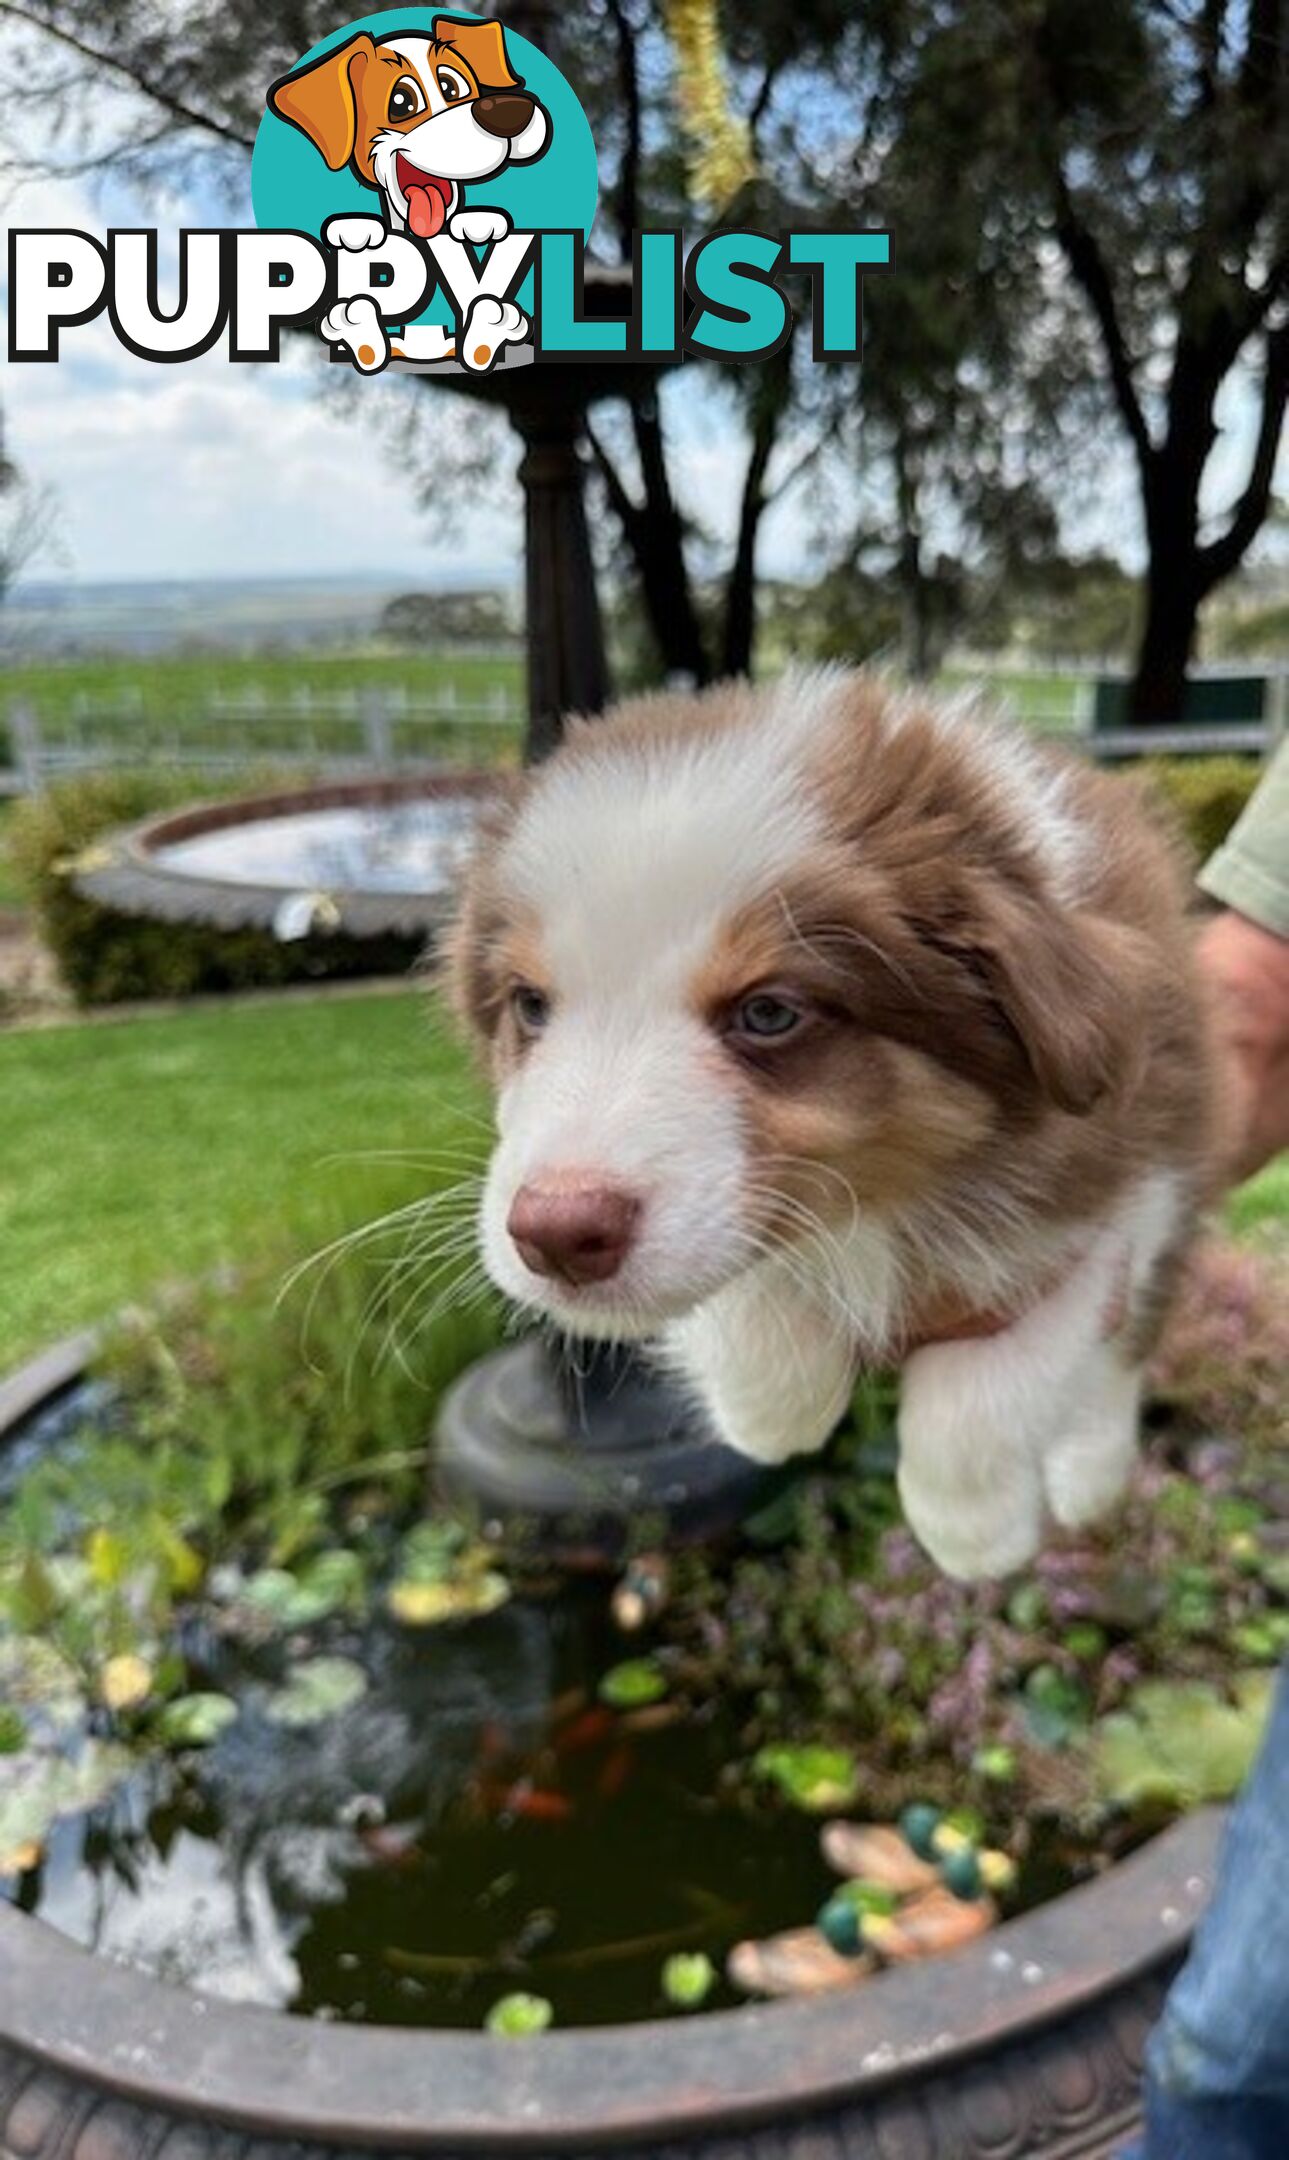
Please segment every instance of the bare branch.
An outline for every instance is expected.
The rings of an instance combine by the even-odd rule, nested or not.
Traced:
[[[101,69],[132,87],[184,125],[208,133],[246,153],[254,148],[254,137],[246,135],[213,114],[198,111],[173,92],[110,51],[98,48],[68,29],[45,19],[38,13],[11,0],[0,0],[0,19],[7,19],[51,38],[95,68]]]

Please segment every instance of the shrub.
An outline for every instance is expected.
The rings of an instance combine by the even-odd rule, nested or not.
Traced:
[[[1262,769],[1257,760],[1230,755],[1208,757],[1151,759],[1146,767],[1151,781],[1183,827],[1200,860],[1206,860],[1226,838],[1258,784]]]
[[[42,933],[69,991],[84,1005],[276,986],[302,980],[405,972],[418,957],[419,941],[405,937],[358,939],[314,936],[287,945],[260,928],[235,930],[128,915],[93,902],[78,892],[67,872],[101,834],[189,798],[192,784],[140,774],[111,774],[62,783],[19,805],[12,820],[11,857],[37,911]]]

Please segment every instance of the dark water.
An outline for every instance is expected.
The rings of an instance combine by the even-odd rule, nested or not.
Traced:
[[[706,1951],[719,1968],[735,1940],[809,1920],[830,1887],[810,1818],[740,1802],[726,1773],[738,1736],[719,1714],[668,1723],[603,1708],[594,1695],[599,1675],[633,1649],[607,1621],[604,1588],[581,1583],[551,1597],[520,1598],[484,1619],[414,1632],[381,1620],[360,1629],[332,1622],[310,1632],[306,1650],[355,1657],[368,1673],[368,1693],[342,1713],[300,1731],[270,1723],[263,1704],[301,1644],[230,1641],[201,1618],[184,1637],[188,1685],[231,1693],[242,1713],[210,1749],[153,1758],[102,1809],[58,1824],[40,1864],[10,1888],[20,1904],[78,1942],[183,1984],[304,2014],[409,2025],[477,2027],[498,1997],[519,1988],[548,1997],[561,2024],[594,2024],[657,2014],[663,1961],[674,1951]],[[46,1426],[46,1442],[69,1444],[66,1411]]]

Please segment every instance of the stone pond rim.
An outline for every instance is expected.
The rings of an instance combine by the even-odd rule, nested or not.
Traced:
[[[124,914],[227,931],[256,929],[272,933],[290,883],[204,876],[166,862],[163,852],[173,845],[247,825],[327,810],[394,811],[437,802],[477,802],[483,807],[499,795],[499,772],[484,769],[421,774],[393,778],[336,780],[208,801],[148,818],[105,837],[73,865],[69,878],[76,892],[99,906]],[[425,891],[382,891],[364,887],[327,889],[333,935],[356,940],[403,939],[416,948],[441,928],[450,904],[446,885]]]
[[[321,2160],[329,2150],[474,2155],[645,2152],[666,2160],[1108,2160],[1134,2122],[1142,2045],[1210,1887],[1222,1815],[1207,1809],[1185,1818],[1110,1870],[935,1964],[895,1970],[848,1993],[615,2028],[556,2030],[526,2042],[471,2034],[338,2026],[210,2000],[94,1956],[8,1905],[0,1905],[0,2155],[6,2160]],[[80,1378],[92,1340],[82,1335],[54,1348],[0,1385],[0,1441]]]

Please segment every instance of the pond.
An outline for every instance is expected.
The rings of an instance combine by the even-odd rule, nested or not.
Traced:
[[[386,803],[333,805],[215,826],[178,839],[159,839],[149,847],[149,858],[161,869],[222,884],[399,895],[427,894],[450,887],[463,867],[481,807],[479,797],[446,795]]]
[[[630,1623],[612,1580],[559,1576],[533,1535],[458,1517],[426,1499],[427,1395],[378,1371],[355,1402],[339,1310],[321,1337],[335,1363],[303,1364],[294,1327],[269,1360],[266,1307],[246,1285],[143,1328],[136,1345],[9,1438],[0,1457],[0,1896],[96,1952],[210,1994],[325,2020],[477,2030],[516,1996],[560,2026],[613,2024],[790,1990],[805,1969],[830,1986],[859,1975],[826,1968],[851,1924],[873,1958],[902,1961],[924,1897],[939,1902],[924,1956],[1105,1869],[1179,1812],[1235,1791],[1256,1749],[1276,1664],[1289,1643],[1289,1543],[1284,1530],[1283,1276],[1242,1254],[1218,1250],[1196,1277],[1172,1351],[1161,1361],[1141,1467],[1118,1519],[1101,1534],[1057,1541],[1020,1580],[966,1589],[942,1578],[899,1520],[889,1386],[865,1385],[836,1439],[716,1550],[641,1551],[628,1566],[659,1593]],[[478,1354],[463,1334],[442,1379]]]
[[[723,1777],[735,1738],[726,1719],[678,1714],[666,1703],[616,1709],[597,1700],[597,1685],[623,1655],[603,1584],[572,1583],[544,1596],[517,1595],[497,1611],[430,1630],[330,1613],[308,1626],[277,1627],[260,1578],[222,1575],[208,1604],[186,1615],[178,1636],[187,1700],[228,1699],[238,1712],[209,1743],[149,1755],[95,1806],[63,1816],[31,1866],[0,1881],[7,1896],[83,1946],[222,1997],[361,2023],[478,2027],[498,1998],[520,1987],[544,1996],[561,2024],[593,2024],[658,2014],[662,1966],[673,1953],[708,1952],[717,1966],[737,1938],[798,1923],[818,1908],[832,1883],[811,1820],[747,1805]],[[26,1427],[8,1458],[9,1478],[52,1450],[72,1459],[110,1412],[103,1390],[85,1390]],[[73,1727],[61,1742],[73,1755],[84,1742]],[[719,1979],[711,2003],[737,1999]],[[109,1720],[89,1717],[101,1745]]]

